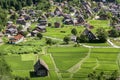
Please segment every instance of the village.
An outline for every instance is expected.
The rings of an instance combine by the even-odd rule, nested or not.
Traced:
[[[24,78],[23,80],[115,80],[119,80],[120,75],[120,69],[119,71],[120,65],[120,28],[120,4],[118,4],[113,0],[93,0],[79,0],[78,5],[70,3],[66,0],[60,2],[56,2],[53,0],[48,0],[52,7],[48,11],[44,12],[42,10],[34,9],[34,6],[29,8],[23,8],[17,11],[13,9],[9,9],[7,16],[8,20],[4,28],[0,33],[0,55],[3,55],[7,63],[10,67],[12,72],[11,73],[15,76],[15,80],[20,80]],[[99,76],[99,72],[100,74],[104,73],[101,79],[93,79],[94,74]],[[116,71],[118,71],[118,76],[114,79],[111,74]],[[4,78],[0,78],[0,80],[4,80]]]

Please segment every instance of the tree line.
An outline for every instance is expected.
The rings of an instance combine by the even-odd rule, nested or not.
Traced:
[[[47,0],[0,0],[0,4],[1,8],[6,9],[12,9],[19,10],[23,8],[24,7],[33,5],[38,4],[43,4],[39,7],[42,7],[48,6],[48,2],[50,1]],[[45,6],[43,6],[43,5],[44,5]]]

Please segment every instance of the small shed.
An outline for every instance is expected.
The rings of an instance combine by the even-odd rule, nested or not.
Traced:
[[[34,71],[36,76],[38,76],[43,77],[48,76],[48,72],[49,70],[47,65],[43,60],[39,59],[34,66]]]

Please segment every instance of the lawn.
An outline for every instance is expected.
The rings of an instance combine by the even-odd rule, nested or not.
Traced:
[[[31,24],[31,29],[33,30],[36,26],[37,28],[37,24],[39,23],[36,22]]]

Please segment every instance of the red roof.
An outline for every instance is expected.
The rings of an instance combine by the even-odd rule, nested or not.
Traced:
[[[25,37],[23,35],[19,34],[15,36],[13,36],[15,37],[10,39],[12,42],[16,42],[22,38],[23,37]]]
[[[18,40],[22,38],[24,36],[20,34],[19,34],[15,36],[14,35],[14,39]]]

